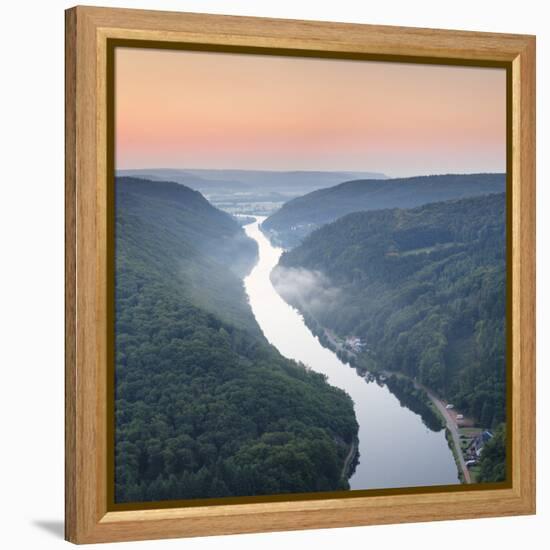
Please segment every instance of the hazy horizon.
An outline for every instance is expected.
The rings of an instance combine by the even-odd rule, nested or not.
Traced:
[[[123,48],[116,48],[116,170],[158,169],[302,171],[342,172],[377,172],[393,178],[425,175],[506,172],[506,74],[504,69],[322,59],[238,54]]]
[[[472,172],[468,171],[460,172],[456,171],[450,172],[418,173],[398,175],[393,175],[387,172],[380,171],[376,170],[362,169],[351,170],[347,169],[327,169],[305,168],[301,169],[285,168],[247,168],[235,167],[229,168],[225,167],[217,168],[219,167],[198,166],[156,166],[134,167],[116,168],[116,172],[133,171],[199,171],[211,171],[228,172],[232,171],[269,172],[291,173],[292,172],[317,172],[336,173],[340,172],[347,173],[374,173],[385,176],[389,179],[412,178],[421,177],[449,175],[494,174],[492,173],[505,174],[507,170],[483,171],[476,171]]]

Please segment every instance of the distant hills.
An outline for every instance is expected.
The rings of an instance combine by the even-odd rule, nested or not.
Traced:
[[[329,223],[351,212],[392,208],[409,208],[433,202],[500,192],[505,191],[506,179],[505,174],[476,174],[456,175],[450,174],[381,180],[363,179],[344,182],[332,187],[317,190],[286,202],[282,207],[263,222],[262,228],[276,244],[289,248],[298,244],[311,232],[324,224]]]
[[[428,204],[411,209],[391,209],[351,213],[311,233],[299,246],[284,253],[271,278],[282,296],[302,312],[307,323],[314,333],[323,335],[326,328],[341,338],[357,337],[364,347],[354,361],[358,366],[371,371],[384,370],[402,372],[424,384],[474,418],[484,427],[495,427],[505,421],[506,374],[505,361],[506,262],[505,195],[500,193]],[[313,292],[299,283],[313,278],[321,283]]]
[[[248,214],[269,215],[281,207],[284,202],[317,189],[328,187],[347,180],[361,178],[384,178],[383,174],[364,172],[285,171],[253,170],[240,170],[234,169],[220,170],[198,169],[140,169],[136,170],[119,170],[117,175],[143,178],[153,181],[174,181],[201,192],[214,206],[234,214]]]
[[[347,480],[342,478],[342,469],[358,428],[351,399],[341,390],[331,387],[323,376],[281,356],[265,339],[250,309],[241,277],[256,260],[257,248],[231,216],[213,207],[200,193],[180,184],[125,177],[116,178],[115,367],[115,502],[134,502],[335,490],[350,488]]]
[[[150,169],[119,170],[116,174],[120,176],[127,176],[142,177],[151,180],[166,180],[179,182],[199,191],[208,191],[222,188],[239,190],[281,192],[296,195],[305,192],[334,185],[347,180],[361,178],[382,179],[387,177],[383,174],[374,172],[340,171],[299,171],[250,170],[232,169],[189,169],[154,168]]]
[[[219,177],[210,178],[195,171],[182,170],[178,169],[136,169],[134,170],[121,170],[117,171],[117,177],[130,177],[144,179],[151,181],[169,181],[183,184],[192,189],[203,192],[209,192],[220,191],[225,189],[237,191],[245,191],[250,190],[250,186],[246,183],[229,177],[224,177],[220,172]]]

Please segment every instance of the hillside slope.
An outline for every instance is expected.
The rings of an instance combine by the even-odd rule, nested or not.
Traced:
[[[340,477],[346,454],[358,431],[351,400],[344,392],[328,385],[324,377],[282,357],[263,337],[248,304],[240,276],[255,261],[256,245],[245,236],[241,227],[228,215],[214,208],[198,193],[178,184],[121,178],[116,180],[116,312],[115,412],[116,416],[115,502],[131,502],[348,489],[347,481]]]
[[[299,246],[284,254],[272,275],[272,280],[283,297],[302,311],[310,328],[323,336],[326,328],[342,338],[354,336],[361,339],[361,350],[354,362],[366,369],[400,371],[419,381],[454,403],[467,414],[475,418],[485,427],[496,426],[505,420],[505,320],[506,286],[505,253],[505,194],[494,194],[478,197],[430,204],[409,210],[397,209],[352,213],[315,231]]]
[[[440,175],[381,180],[361,180],[349,181],[333,187],[318,190],[287,202],[276,212],[264,221],[262,228],[276,244],[289,248],[298,244],[310,233],[322,225],[333,221],[351,212],[395,208],[410,208],[433,202],[500,192],[505,190],[505,174],[469,174],[465,175]]]

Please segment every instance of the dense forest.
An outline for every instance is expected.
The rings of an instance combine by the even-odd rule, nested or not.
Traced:
[[[115,465],[115,502],[129,502],[332,490],[350,488],[341,473],[347,453],[358,432],[352,401],[344,392],[328,385],[324,376],[281,356],[264,338],[250,310],[240,277],[255,263],[256,247],[232,217],[212,207],[201,194],[179,184],[130,178],[116,178],[116,326],[115,409],[116,420]]]
[[[506,291],[505,248],[505,202],[504,193],[435,203],[412,209],[394,209],[353,213],[315,231],[300,246],[285,253],[272,274],[274,284],[285,299],[303,311],[307,322],[315,333],[328,329],[341,338],[353,336],[361,339],[362,347],[355,360],[361,368],[402,372],[424,384],[451,402],[486,428],[498,426],[505,421],[505,313]],[[303,281],[316,281],[313,288]]]
[[[321,226],[352,212],[394,208],[410,208],[429,203],[493,193],[499,193],[505,191],[505,174],[474,174],[456,175],[449,174],[382,180],[364,179],[345,182],[330,188],[317,190],[289,201],[262,223],[262,228],[274,243],[289,248],[297,245],[310,233]]]

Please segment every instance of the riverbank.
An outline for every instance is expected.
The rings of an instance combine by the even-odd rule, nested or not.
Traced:
[[[349,368],[334,352],[320,342],[308,320],[275,289],[270,275],[280,259],[282,249],[272,246],[259,227],[262,217],[257,217],[256,222],[245,226],[245,233],[257,242],[259,249],[259,261],[250,274],[244,281],[252,311],[266,338],[283,356],[294,360],[323,375],[329,384],[342,390],[352,398],[358,426],[356,449],[351,449],[348,444],[341,459],[338,473],[342,473],[342,466],[347,470],[349,485],[352,490],[446,485],[458,483],[455,463],[443,433],[427,430],[420,417],[409,409],[402,406],[385,385],[373,383],[368,385],[358,370]]]
[[[351,476],[355,468],[356,463],[358,459],[358,447],[357,440],[354,440],[350,446],[349,452],[346,456],[342,469],[341,476],[343,479],[348,480]]]
[[[464,459],[460,443],[460,435],[458,431],[458,426],[456,422],[456,414],[452,415],[446,407],[448,405],[425,386],[405,375],[401,373],[395,373],[388,371],[382,371],[383,375],[388,377],[388,382],[393,376],[407,380],[413,387],[422,392],[433,405],[442,421],[442,424],[445,428],[447,442],[453,454],[461,482],[468,484],[472,483],[471,476]],[[391,392],[392,390],[391,385],[387,384]]]
[[[449,444],[456,462],[463,477],[463,483],[470,484],[472,481],[470,473],[466,465],[462,451],[460,441],[460,435],[458,431],[458,426],[455,419],[456,415],[451,414],[448,408],[446,408],[447,404],[430,391],[425,389],[428,396],[446,421],[446,429],[450,435],[451,440]],[[446,438],[449,442],[449,437]],[[421,387],[422,385],[416,383]]]
[[[445,423],[442,417],[434,407],[429,398],[426,391],[416,386],[410,378],[393,374],[386,377],[385,383],[391,393],[397,397],[403,407],[405,406],[420,416],[427,427],[436,432],[441,430],[445,427]]]
[[[469,470],[466,465],[460,443],[460,435],[458,431],[457,417],[456,410],[452,412],[446,408],[447,404],[429,389],[403,373],[383,370],[377,370],[375,374],[383,376],[389,390],[406,406],[422,417],[421,406],[416,410],[407,403],[403,397],[392,385],[387,383],[390,377],[402,378],[407,380],[418,390],[424,392],[440,417],[445,428],[446,439],[453,456],[461,483],[472,484],[472,478]],[[361,370],[356,363],[357,354],[345,346],[334,334],[318,324],[315,320],[304,315],[304,320],[312,332],[317,335],[321,343],[333,351],[340,359],[356,369]],[[468,419],[464,419],[466,425],[472,422]],[[366,370],[364,376],[370,373]]]

